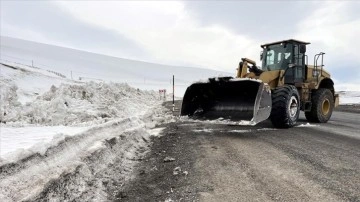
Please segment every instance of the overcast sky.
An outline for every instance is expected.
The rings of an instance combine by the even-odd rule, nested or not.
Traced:
[[[72,48],[119,57],[171,65],[202,67],[233,72],[242,56],[259,60],[260,44],[285,39],[294,38],[312,43],[308,48],[309,62],[313,60],[313,55],[321,51],[325,52],[325,66],[334,76],[338,85],[345,83],[356,85],[360,85],[360,23],[360,1],[333,1],[329,2],[301,1],[128,1],[1,1],[1,35]]]

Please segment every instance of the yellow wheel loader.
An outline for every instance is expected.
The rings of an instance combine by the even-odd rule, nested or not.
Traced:
[[[308,65],[308,57],[306,54],[306,46],[310,43],[292,39],[280,41],[261,45],[262,51],[260,55],[262,66],[258,67],[254,61],[246,58],[242,58],[238,68],[236,77],[225,77],[209,78],[208,81],[195,83],[189,86],[184,95],[181,110],[181,115],[199,119],[216,119],[221,118],[236,121],[245,120],[249,121],[254,125],[269,118],[274,126],[278,128],[289,128],[295,125],[299,117],[300,110],[304,111],[307,121],[312,122],[325,123],[330,119],[334,107],[338,106],[339,100],[338,94],[335,94],[334,84],[328,72],[324,70],[323,60],[324,52],[314,55],[313,65]]]

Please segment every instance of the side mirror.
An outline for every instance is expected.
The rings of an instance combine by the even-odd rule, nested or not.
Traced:
[[[306,45],[302,44],[300,46],[300,53],[304,54],[306,51]]]
[[[260,54],[260,61],[262,61],[263,57],[263,51],[261,51]]]

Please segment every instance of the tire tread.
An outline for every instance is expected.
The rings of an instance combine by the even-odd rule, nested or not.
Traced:
[[[288,85],[284,85],[286,86],[278,87],[273,90],[272,97],[272,110],[271,112],[270,119],[273,125],[278,128],[289,128],[294,126],[298,118],[297,114],[296,120],[291,120],[291,119],[288,114],[287,110],[288,104],[289,99],[295,94],[296,95],[298,100],[298,104],[300,104],[299,101],[299,95],[297,90],[295,86]],[[299,110],[298,108],[298,113],[299,113],[300,108]]]

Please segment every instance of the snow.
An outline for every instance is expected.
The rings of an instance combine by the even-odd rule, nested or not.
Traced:
[[[360,104],[360,91],[340,91],[339,94],[339,98],[340,104]]]
[[[234,66],[234,72],[225,72],[208,69],[157,64],[131,60],[113,57],[82,51],[28,41],[7,37],[1,36],[1,42],[0,46],[1,50],[1,61],[13,61],[31,66],[32,64],[44,70],[50,70],[65,75],[68,79],[72,78],[79,81],[79,77],[82,77],[82,81],[99,81],[123,83],[127,83],[132,86],[144,90],[154,90],[165,89],[168,93],[172,92],[172,76],[175,75],[175,96],[182,97],[187,87],[192,83],[200,79],[204,79],[221,76],[234,76],[235,68]]]
[[[166,162],[170,162],[175,161],[175,158],[171,157],[165,157],[163,161]]]
[[[150,106],[156,103],[160,103],[156,96],[156,92],[139,91],[125,84],[109,83],[110,84],[102,83],[89,82],[81,85],[77,84],[62,84],[58,87],[52,86],[49,90],[32,101],[24,105],[16,103],[16,95],[14,99],[4,97],[2,111],[7,113],[0,118],[9,125],[22,123],[27,124],[56,125],[90,125],[104,123],[113,118],[122,118],[140,115]],[[9,90],[14,94],[14,91]]]
[[[72,136],[76,134],[80,133],[88,129],[88,127],[77,127],[55,126],[37,126],[15,127],[8,127],[5,125],[1,125],[0,132],[1,133],[0,140],[0,157],[4,159],[8,159],[12,156],[18,156],[22,152],[27,149],[32,149],[30,150],[35,151],[44,145],[49,144],[53,139],[53,144],[55,140],[63,139],[66,136]],[[9,157],[5,157],[6,153]]]
[[[302,124],[295,127],[317,127],[318,125],[311,124],[309,123],[305,123],[307,124]]]
[[[200,133],[200,132],[211,133],[212,131],[212,129],[197,129],[193,130],[193,132]]]
[[[252,126],[256,125],[256,123],[252,121],[240,120],[242,121],[238,122],[238,125],[248,125]]]
[[[159,137],[161,133],[162,133],[165,128],[166,127],[158,127],[160,128],[156,128],[149,130],[148,129],[148,133],[152,136]]]
[[[123,161],[136,158],[136,148],[145,147],[149,139],[150,135],[143,128],[145,124],[141,119],[134,117],[132,118],[120,119],[96,126],[82,133],[75,136],[65,138],[42,153],[35,153],[27,157],[33,157],[24,159],[24,163],[18,162],[21,164],[25,164],[24,168],[17,168],[16,172],[7,171],[12,175],[2,176],[2,180],[0,183],[0,189],[5,197],[5,201],[12,200],[16,201],[21,200],[28,199],[40,193],[49,181],[53,179],[61,178],[61,174],[65,172],[75,172],[74,169],[84,163],[84,160],[92,156],[98,156],[100,151],[113,152],[113,144],[121,144],[120,151]],[[102,159],[105,161],[110,161],[118,155],[107,156]],[[110,146],[108,142],[115,138],[115,142]],[[96,166],[91,169],[101,169],[101,164]],[[131,160],[125,165],[130,167]]]
[[[96,198],[100,200],[107,200],[104,186],[99,187],[97,182],[109,178],[121,179],[125,181],[130,179],[133,166],[137,163],[136,159],[141,158],[146,152],[152,136],[159,136],[165,128],[155,128],[161,124],[174,121],[172,114],[163,107],[157,91],[144,91],[131,87],[126,83],[98,82],[76,82],[62,77],[56,74],[40,69],[10,63],[0,66],[1,97],[0,114],[0,184],[0,195],[1,201],[10,201],[33,200],[42,195],[44,190],[52,190],[50,195],[45,197],[48,201],[59,200],[71,201],[85,193],[87,198],[81,198],[85,201]],[[83,181],[93,181],[94,186],[89,185],[84,188],[77,184]],[[59,191],[55,188],[51,188],[55,182],[60,183],[54,186],[68,187]],[[65,178],[69,174],[76,176],[76,180],[69,181]],[[106,171],[114,168],[114,162],[121,167],[115,166],[116,171]],[[77,189],[72,190],[75,183]],[[102,177],[97,174],[102,172]]]
[[[187,86],[194,81],[203,78],[222,76],[222,72],[204,69],[161,65],[123,59],[19,40],[1,36],[0,94],[0,201],[19,201],[26,200],[41,201],[39,197],[49,201],[87,201],[94,200],[103,201],[108,199],[104,183],[110,180],[121,180],[114,183],[114,188],[130,179],[133,167],[146,153],[152,137],[157,137],[163,134],[164,128],[157,126],[177,120],[162,105],[163,100],[159,96],[158,88],[172,92],[171,79],[173,74],[176,78],[175,96],[182,96]],[[186,117],[180,117],[180,121],[186,122],[235,125],[255,125],[250,121],[240,121],[236,122],[222,119],[214,120],[193,120]],[[360,92],[340,92],[340,103],[359,103]],[[210,133],[213,129],[195,129],[194,132],[203,132]],[[75,79],[82,75],[82,81],[70,79],[70,71]],[[236,133],[250,132],[252,130],[232,130]],[[303,124],[297,127],[312,127],[317,125]],[[35,60],[34,67],[25,61]]]
[[[1,62],[4,64],[9,66],[0,65],[0,83],[2,87],[1,92],[1,97],[5,96],[3,93],[14,88],[16,88],[19,103],[25,104],[26,102],[30,102],[34,99],[39,95],[44,93],[49,90],[51,85],[58,86],[62,83],[83,83],[81,82],[73,81],[60,77],[56,75],[40,69],[34,68],[29,67],[25,65],[18,64],[11,62]]]
[[[221,117],[217,119],[213,120],[206,120],[192,119],[187,116],[181,116],[179,120],[183,122],[190,122],[199,123],[216,124],[232,125],[249,126],[254,126],[257,124],[251,121],[243,120],[237,121],[233,121],[226,119],[225,119]]]
[[[6,115],[1,116],[1,120],[7,124],[1,124],[1,148],[0,153],[2,158],[9,155],[6,154],[21,149],[28,149],[39,142],[48,143],[56,134],[73,135],[87,129],[91,126],[95,126],[116,119],[122,119],[130,117],[144,117],[144,128],[154,128],[157,124],[165,121],[166,117],[160,115],[163,111],[160,106],[157,112],[153,107],[161,104],[154,92],[139,91],[124,84],[111,84],[89,82],[82,85],[61,84],[59,88],[52,86],[50,90],[39,96],[35,100],[24,105],[17,102],[16,88],[11,91],[14,95],[11,98],[2,96],[2,110]],[[149,133],[155,135],[161,133],[162,129],[155,129]],[[170,122],[174,119],[166,119]]]
[[[250,130],[231,130],[227,132],[236,133],[247,133],[252,131]]]
[[[262,83],[262,81],[258,79],[248,78],[232,78],[231,81],[252,81],[260,83]]]
[[[140,92],[135,89],[128,89],[123,96],[134,95],[143,95],[143,100],[132,99],[128,102],[123,103],[127,109],[117,110],[108,121],[98,121],[102,116],[97,117],[97,121],[82,119],[85,124],[79,123],[74,125],[86,125],[86,127],[52,126],[44,126],[48,121],[39,121],[36,126],[29,124],[27,119],[23,119],[20,112],[19,121],[25,127],[9,127],[2,125],[1,137],[6,139],[1,143],[14,145],[19,147],[15,152],[7,154],[0,162],[3,169],[9,167],[5,173],[0,173],[1,180],[0,185],[0,197],[5,201],[29,200],[41,194],[54,179],[66,184],[68,180],[64,179],[64,173],[71,173],[76,176],[80,169],[86,169],[79,173],[84,181],[97,181],[103,179],[97,175],[86,174],[89,170],[93,170],[94,174],[113,167],[105,166],[115,161],[121,162],[121,170],[112,173],[118,175],[117,178],[129,179],[132,168],[137,161],[133,160],[142,157],[144,149],[149,143],[150,135],[158,135],[164,128],[154,129],[156,125],[170,120],[171,115],[165,113],[161,103],[149,92]],[[111,94],[119,89],[130,87],[116,84],[107,84],[112,90],[108,89],[104,91],[98,88],[98,94],[90,103],[82,105],[88,109],[83,113],[98,111],[97,103],[104,98],[103,92],[107,92],[107,106],[116,108],[118,102],[111,102]],[[59,106],[56,109],[63,109],[63,105],[51,104],[51,100],[55,100],[55,96],[48,100],[45,99],[51,91],[38,98],[43,105],[50,101],[49,107]],[[80,189],[66,194],[65,200],[73,199],[86,190]],[[70,101],[84,101],[81,96],[79,97],[76,90],[70,93]],[[66,114],[73,113],[77,116],[83,117],[84,113],[77,114],[70,110],[66,111],[56,110],[54,113]],[[87,197],[98,197],[102,200],[107,199],[97,195],[104,188],[100,189]],[[61,200],[64,195],[55,191],[56,197],[48,200]],[[11,140],[13,134],[18,139],[24,137],[23,144],[15,139]],[[81,87],[97,86],[101,84],[87,83]],[[61,115],[57,123],[68,123]],[[50,114],[44,115],[40,113],[38,116],[46,119]],[[106,179],[109,172],[104,172],[104,179]],[[60,96],[66,97],[64,93],[60,92]],[[27,106],[33,106],[37,100]],[[64,85],[68,88],[72,85]],[[101,160],[101,164],[95,163]],[[72,184],[78,181],[71,181]],[[123,98],[118,100],[122,102]]]

